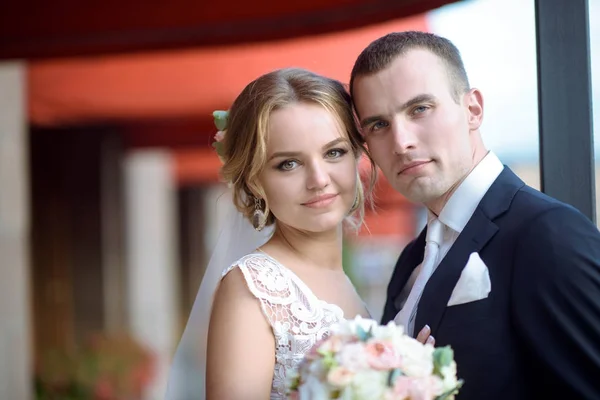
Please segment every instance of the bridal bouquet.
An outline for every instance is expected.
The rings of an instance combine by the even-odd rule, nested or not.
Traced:
[[[451,347],[434,348],[430,343],[425,345],[403,333],[403,328],[391,322],[384,326],[379,325],[373,320],[363,319],[359,316],[354,320],[345,320],[333,328],[331,336],[315,345],[300,364],[297,370],[290,374],[288,382],[288,395],[290,399],[309,400],[323,400],[332,399],[355,400],[452,400],[462,385],[456,376],[456,365]]]

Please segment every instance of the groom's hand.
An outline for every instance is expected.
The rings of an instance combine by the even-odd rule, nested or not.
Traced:
[[[424,344],[431,344],[433,347],[435,344],[435,340],[433,336],[431,336],[431,330],[429,326],[425,325],[421,331],[419,333],[416,338],[418,341]]]

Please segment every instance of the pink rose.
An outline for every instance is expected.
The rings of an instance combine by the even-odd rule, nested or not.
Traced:
[[[217,142],[221,142],[224,138],[225,134],[225,131],[217,131],[214,137],[215,141]]]
[[[395,350],[391,342],[376,340],[369,342],[366,346],[366,351],[369,364],[371,367],[377,370],[389,370],[402,367],[402,358]]]
[[[328,382],[334,386],[341,388],[346,386],[350,384],[354,375],[353,372],[342,366],[338,366],[331,369],[328,374],[327,377]]]
[[[426,400],[432,400],[437,396],[440,390],[440,382],[434,377],[414,378],[416,377],[399,376],[395,382],[393,390],[393,399]]]
[[[401,400],[410,399],[412,383],[414,379],[406,376],[399,376],[396,380],[394,384],[393,391],[392,393],[388,393],[387,397],[391,400],[392,399],[396,399]]]

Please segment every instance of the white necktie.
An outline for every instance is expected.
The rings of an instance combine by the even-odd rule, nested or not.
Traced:
[[[417,277],[402,309],[394,319],[396,324],[404,326],[406,334],[412,335],[414,330],[414,319],[416,315],[417,305],[427,282],[431,275],[436,265],[442,236],[443,225],[437,218],[430,221],[427,231],[424,257],[420,271]]]

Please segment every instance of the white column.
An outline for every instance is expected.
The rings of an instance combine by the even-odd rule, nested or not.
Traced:
[[[177,249],[176,226],[176,189],[173,181],[172,162],[167,152],[156,150],[140,150],[127,155],[125,162],[126,226],[127,260],[126,264],[128,313],[132,334],[154,352],[156,362],[155,367],[156,378],[144,397],[145,400],[163,400],[172,354],[177,340],[176,336],[178,316],[177,293],[177,274],[178,266],[176,260]]]
[[[0,63],[0,399],[19,399],[28,400],[32,398],[31,353],[32,336],[31,331],[29,241],[29,197],[28,186],[29,172],[28,167],[26,97],[26,73],[25,64],[18,62]]]

